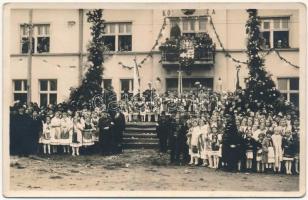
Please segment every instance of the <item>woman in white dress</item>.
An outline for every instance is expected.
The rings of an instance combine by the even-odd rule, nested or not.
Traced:
[[[68,116],[66,112],[63,112],[61,120],[61,136],[60,143],[63,147],[63,152],[66,153],[70,153],[70,151],[69,147],[71,139],[70,136],[72,135],[71,130],[72,132],[72,122]]]
[[[61,127],[61,123],[60,112],[56,112],[54,117],[51,120],[51,140],[50,144],[52,145],[52,151],[53,153],[57,153],[57,147],[60,143]]]

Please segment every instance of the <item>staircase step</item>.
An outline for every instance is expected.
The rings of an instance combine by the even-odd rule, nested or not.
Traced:
[[[127,122],[123,137],[123,145],[124,149],[157,149],[159,146],[159,141],[157,137],[156,128],[156,122]]]
[[[126,128],[132,127],[139,128],[154,127],[156,127],[156,124],[158,123],[154,122],[130,122],[126,123]]]
[[[140,138],[133,137],[129,138],[123,138],[124,142],[123,140],[123,143],[157,143],[157,145],[159,141],[158,138]]]
[[[124,131],[125,133],[138,134],[156,134],[156,130],[148,130],[150,129],[144,130],[141,129],[137,130],[133,130],[129,129]]]
[[[160,146],[156,143],[124,143],[123,145],[124,149],[143,149],[141,148],[146,149],[155,149],[159,147]]]
[[[133,137],[138,138],[157,138],[157,134],[155,133],[124,133],[123,136],[125,138],[129,138]]]

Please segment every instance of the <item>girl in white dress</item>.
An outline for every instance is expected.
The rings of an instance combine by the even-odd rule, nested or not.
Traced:
[[[281,169],[281,163],[283,159],[282,146],[282,142],[281,129],[280,127],[276,127],[274,130],[274,134],[272,136],[272,140],[274,149],[275,163],[274,172],[278,172],[279,173]]]
[[[189,145],[191,148],[189,152],[191,159],[189,164],[191,165],[193,164],[198,165],[198,160],[200,157],[199,140],[200,132],[200,128],[198,127],[198,123],[195,119],[193,122],[193,126],[192,127],[187,135],[188,136],[190,137],[190,145]]]
[[[81,122],[80,117],[76,116],[75,116],[73,120],[72,135],[72,141],[70,145],[72,148],[72,155],[75,156],[75,155],[79,156],[79,149],[82,145],[82,132],[84,128],[84,124],[82,123]]]
[[[61,128],[61,123],[60,112],[56,112],[54,117],[51,120],[51,139],[52,151],[53,153],[57,153],[57,146],[58,146],[60,142]]]
[[[70,149],[69,147],[71,139],[70,136],[72,135],[71,130],[72,132],[72,122],[71,120],[68,116],[66,112],[63,112],[61,120],[61,136],[60,143],[63,147],[63,152],[66,153],[70,153]]]
[[[43,145],[43,150],[44,154],[49,153],[47,154],[51,154],[50,141],[51,143],[51,121],[50,117],[47,116],[46,119],[46,123],[43,124],[43,133],[41,138],[41,142]]]

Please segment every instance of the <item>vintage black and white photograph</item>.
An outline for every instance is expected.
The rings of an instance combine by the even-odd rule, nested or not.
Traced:
[[[113,196],[140,197],[163,196],[173,197],[180,196],[237,196],[258,197],[264,196],[299,197],[305,194],[305,139],[305,128],[306,28],[306,7],[299,3],[276,3],[216,4],[204,3],[113,3],[79,4],[9,3],[4,6],[4,33],[3,100],[4,192],[4,196],[43,196],[47,197],[64,196],[93,196],[98,197]]]

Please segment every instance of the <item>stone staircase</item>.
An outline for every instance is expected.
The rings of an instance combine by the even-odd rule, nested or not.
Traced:
[[[157,137],[156,130],[156,122],[130,122],[126,124],[126,128],[124,132],[123,141],[123,145],[124,149],[158,149],[159,147],[159,141]]]

